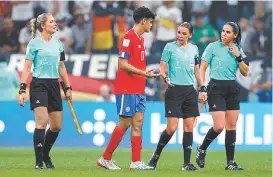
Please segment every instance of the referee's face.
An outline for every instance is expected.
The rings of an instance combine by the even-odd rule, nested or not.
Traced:
[[[228,25],[224,25],[221,33],[221,39],[223,43],[227,44],[231,42],[235,39],[237,35],[233,32],[233,30],[232,26]]]
[[[188,41],[188,40],[191,36],[191,34],[188,28],[187,28],[183,26],[179,26],[177,32],[177,39],[178,41],[181,45]]]
[[[56,32],[57,30],[57,25],[55,21],[55,20],[52,15],[50,15],[47,17],[47,21],[46,19],[44,30],[48,33],[52,34]]]

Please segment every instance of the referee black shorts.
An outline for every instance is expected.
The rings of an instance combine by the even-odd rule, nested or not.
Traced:
[[[208,97],[209,111],[212,112],[218,111],[235,110],[239,110],[240,108],[240,88],[238,84],[235,80],[219,80],[211,79],[207,87],[208,91]]]
[[[193,86],[194,85],[175,85],[175,87],[171,87],[167,88],[165,95],[165,117],[172,117],[183,118],[196,117],[200,115],[198,109],[198,97],[197,92]]]
[[[32,110],[37,107],[47,107],[48,111],[48,112],[61,111],[62,111],[62,102],[59,84],[58,79],[52,79],[36,78],[34,76],[30,84],[30,102],[31,110]]]

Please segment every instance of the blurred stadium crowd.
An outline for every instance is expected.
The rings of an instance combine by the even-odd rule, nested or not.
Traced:
[[[201,56],[208,43],[218,40],[223,25],[228,21],[238,22],[242,30],[242,47],[250,62],[251,67],[250,76],[246,79],[237,80],[241,84],[242,101],[257,102],[272,102],[272,1],[238,1],[234,0],[222,1],[137,1],[92,1],[88,0],[80,1],[76,1],[0,1],[0,100],[9,100],[16,99],[16,90],[19,84],[19,80],[18,75],[12,71],[7,71],[7,59],[10,54],[24,54],[28,43],[31,39],[29,20],[44,12],[49,12],[54,15],[59,29],[55,34],[63,43],[66,54],[105,54],[109,55],[117,53],[118,42],[121,36],[129,29],[133,27],[133,23],[132,14],[134,9],[141,6],[145,6],[150,8],[157,14],[157,18],[154,23],[152,32],[144,35],[147,59],[148,64],[158,64],[165,44],[176,39],[176,32],[177,26],[184,21],[190,21],[194,27],[194,35],[190,41],[197,45]],[[147,100],[164,100],[165,85],[160,78],[157,80],[148,80],[146,92],[148,97]],[[101,85],[101,87],[97,101],[114,101],[111,85]],[[249,87],[244,87],[246,81]],[[260,65],[254,62],[259,60]]]

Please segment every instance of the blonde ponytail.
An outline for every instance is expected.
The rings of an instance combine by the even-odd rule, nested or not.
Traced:
[[[40,32],[44,31],[43,30],[42,25],[45,25],[47,18],[47,17],[51,15],[50,13],[42,13],[44,14],[40,14],[37,18],[33,18],[30,22],[32,35],[32,38],[35,38],[36,36],[37,29]]]
[[[37,20],[38,19],[35,18],[31,19],[30,24],[31,26],[32,38],[35,38],[36,37],[37,25]]]

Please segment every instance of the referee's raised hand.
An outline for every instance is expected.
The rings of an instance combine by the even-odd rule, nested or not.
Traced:
[[[155,78],[161,76],[161,73],[156,74],[154,73],[154,69],[149,69],[151,70],[147,70],[146,73],[146,77],[149,78]]]
[[[240,55],[239,51],[238,50],[234,45],[235,44],[232,44],[227,47],[229,47],[229,51],[236,57],[239,57]]]

